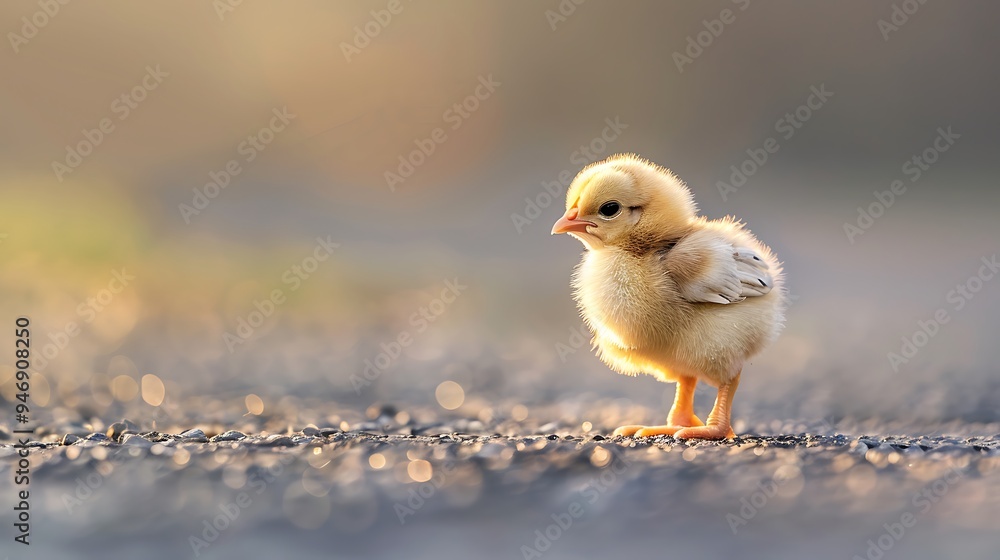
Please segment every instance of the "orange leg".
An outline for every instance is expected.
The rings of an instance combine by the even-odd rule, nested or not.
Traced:
[[[711,439],[715,440],[736,438],[730,423],[732,400],[739,383],[740,377],[739,372],[731,381],[719,386],[715,404],[708,418],[707,425],[703,426],[685,428],[676,432],[673,436],[679,439]]]
[[[631,425],[621,427],[614,431],[615,436],[634,437],[646,437],[660,435],[673,435],[684,427],[701,426],[705,424],[693,413],[693,402],[697,379],[693,377],[682,377],[678,379],[673,406],[667,416],[667,425],[659,426],[651,426]]]

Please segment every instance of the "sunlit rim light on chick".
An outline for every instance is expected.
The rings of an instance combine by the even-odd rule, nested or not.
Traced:
[[[700,216],[688,187],[671,172],[634,155],[616,155],[582,169],[568,188],[565,215],[555,223],[551,233],[568,233],[582,242],[587,249],[573,276],[574,295],[582,315],[594,335],[593,344],[600,358],[614,370],[627,375],[646,373],[678,386],[666,426],[624,426],[614,431],[617,437],[669,435],[679,438],[725,439],[735,437],[730,425],[731,404],[745,361],[759,352],[777,336],[782,324],[786,296],[783,288],[781,266],[774,254],[732,217],[712,221]],[[699,380],[719,389],[715,404],[704,424],[693,412],[694,389]]]

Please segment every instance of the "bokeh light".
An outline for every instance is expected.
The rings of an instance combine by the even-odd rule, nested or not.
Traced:
[[[463,388],[457,383],[453,381],[446,381],[439,384],[435,391],[435,395],[438,402],[442,407],[448,410],[455,410],[463,405],[465,398],[465,394]]]

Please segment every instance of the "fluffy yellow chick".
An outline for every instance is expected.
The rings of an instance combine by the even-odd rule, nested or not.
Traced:
[[[725,439],[735,437],[730,424],[731,405],[745,361],[762,350],[780,332],[785,304],[781,266],[774,254],[733,218],[710,220],[699,216],[690,191],[682,181],[667,170],[634,155],[616,155],[582,169],[568,188],[565,215],[556,222],[551,233],[570,233],[587,247],[574,275],[575,299],[594,337],[593,344],[600,358],[614,370],[627,375],[647,373],[667,382],[677,382],[675,400],[664,426],[622,426],[614,435],[644,437],[669,434],[677,438]],[[705,424],[693,412],[693,397],[698,380],[718,388],[717,398]]]

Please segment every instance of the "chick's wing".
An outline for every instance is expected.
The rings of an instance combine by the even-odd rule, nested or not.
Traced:
[[[674,245],[658,252],[658,262],[673,279],[681,296],[688,301],[714,303],[726,305],[742,301],[748,297],[763,296],[771,291],[773,283],[768,264],[754,248],[746,246],[737,246],[715,231],[702,231],[693,233],[681,239]]]

